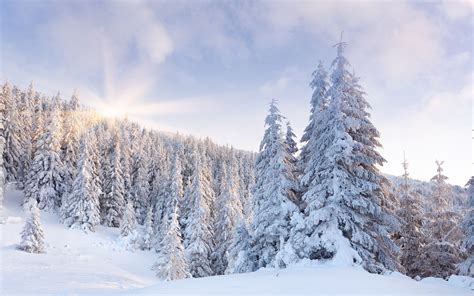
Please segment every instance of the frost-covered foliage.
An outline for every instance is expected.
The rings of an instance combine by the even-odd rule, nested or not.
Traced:
[[[94,153],[91,150],[95,148],[90,144],[91,138],[89,134],[85,133],[81,136],[79,147],[79,152],[78,169],[73,181],[71,191],[65,195],[61,208],[61,216],[65,224],[73,228],[80,228],[86,231],[94,231],[96,226],[100,224],[100,210],[99,197],[101,189],[94,180],[97,176],[93,162]]]
[[[141,243],[140,248],[143,250],[149,250],[152,248],[154,231],[153,230],[153,207],[150,206],[147,212],[147,214],[145,219],[143,232],[141,238]]]
[[[138,136],[134,141],[137,142],[132,151],[132,167],[133,171],[131,172],[132,182],[132,196],[134,203],[134,208],[136,213],[137,221],[141,224],[143,224],[146,216],[146,212],[149,201],[149,197],[148,162],[147,154],[144,152],[147,147],[148,142],[148,138],[146,133],[142,130],[142,134]]]
[[[300,256],[312,259],[326,259],[344,256],[346,263],[357,262],[372,272],[381,272],[384,268],[395,269],[396,265],[393,242],[388,238],[388,229],[386,224],[389,218],[382,205],[385,198],[383,188],[386,180],[376,168],[385,161],[377,151],[380,144],[378,140],[379,133],[370,121],[370,116],[366,109],[370,107],[364,97],[364,93],[356,78],[348,69],[349,64],[344,55],[345,42],[337,45],[337,56],[333,63],[332,83],[327,91],[328,101],[324,95],[324,72],[321,65],[316,73],[314,82],[315,92],[312,102],[312,117],[304,139],[308,142],[303,152],[303,157],[311,156],[301,161],[304,165],[303,175],[301,180],[306,189],[303,195],[303,200],[306,204],[305,213],[306,224],[303,231],[308,237],[301,245],[296,247]]]
[[[180,279],[191,277],[186,260],[182,239],[181,230],[178,219],[178,204],[176,199],[170,203],[174,206],[172,212],[168,215],[166,217],[163,228],[163,234],[160,243],[160,247],[158,253],[158,259],[152,268],[155,270],[158,277],[166,281]]]
[[[79,124],[79,115],[80,117],[78,98],[76,93],[74,93],[69,101],[63,105],[62,115],[63,123],[61,146],[61,157],[64,167],[65,172],[64,175],[64,182],[67,189],[72,188],[78,165],[80,149],[80,132],[81,127]]]
[[[121,218],[125,207],[125,200],[124,196],[125,194],[123,174],[120,161],[121,149],[120,143],[117,136],[114,136],[112,144],[112,148],[110,152],[107,166],[105,174],[105,196],[101,207],[103,215],[102,214],[102,219],[107,226],[115,227],[119,227]]]
[[[7,95],[4,92],[5,87],[3,87],[1,92],[0,93],[0,156],[4,156],[5,144],[5,109],[6,99]],[[3,205],[5,186],[5,174],[6,174],[4,162],[4,158],[0,157],[0,209],[2,209]]]
[[[228,263],[227,268],[225,274],[239,273],[243,273],[250,272],[256,269],[255,263],[255,259],[252,255],[252,239],[249,233],[245,220],[241,220],[236,226],[234,231],[232,240],[230,245],[228,248]]]
[[[319,142],[320,135],[323,130],[323,110],[327,107],[328,101],[328,96],[327,91],[329,87],[329,84],[327,80],[327,73],[324,68],[323,64],[320,60],[317,70],[312,73],[313,78],[310,84],[313,90],[312,97],[310,103],[310,116],[308,125],[305,129],[301,141],[303,145],[299,157],[299,169],[306,175],[301,181],[303,187],[309,184],[314,176],[314,172],[312,170],[315,166],[314,162],[322,156],[316,153],[317,146]]]
[[[433,276],[446,278],[457,272],[457,264],[461,261],[460,246],[460,239],[462,235],[458,225],[460,218],[459,214],[451,210],[450,203],[452,195],[446,181],[448,179],[443,173],[442,162],[436,161],[437,167],[437,174],[431,179],[433,186],[433,193],[432,200],[433,206],[431,210],[426,216],[427,220],[424,226],[424,230],[427,235],[427,242],[423,247],[419,259],[422,264],[422,268],[421,277]]]
[[[7,182],[19,182],[21,178],[21,174],[23,170],[23,163],[21,159],[22,152],[20,134],[21,136],[21,125],[19,108],[20,102],[19,91],[15,86],[13,90],[8,82],[3,86],[2,93],[2,97],[5,103],[5,116],[6,118],[4,128],[4,134],[6,142],[3,156],[5,168],[7,173]]]
[[[253,219],[251,225],[252,247],[252,253],[256,260],[256,267],[262,267],[279,265],[275,261],[275,257],[281,246],[281,241],[285,241],[289,238],[290,227],[289,223],[292,214],[299,210],[293,201],[296,200],[293,190],[296,186],[293,177],[288,148],[285,142],[282,130],[282,121],[283,117],[277,107],[276,101],[273,100],[270,106],[269,113],[265,120],[266,129],[260,147],[260,151],[256,160],[256,182],[253,194]]]
[[[194,154],[195,164],[195,168],[190,191],[188,196],[190,205],[189,207],[190,211],[187,220],[187,226],[185,230],[185,251],[190,273],[194,277],[201,277],[213,275],[211,266],[212,236],[213,238],[210,205],[210,201],[214,198],[210,182],[210,174],[208,166],[203,156],[196,153]]]
[[[30,253],[44,253],[45,251],[44,233],[40,221],[40,214],[39,210],[37,206],[37,202],[33,200],[29,202],[28,206],[29,216],[21,233],[21,242],[18,247],[20,249]]]
[[[214,272],[217,274],[223,274],[227,268],[230,256],[228,251],[229,249],[237,222],[242,219],[242,205],[238,195],[238,191],[235,185],[236,177],[235,167],[236,162],[234,158],[231,158],[231,162],[229,166],[223,166],[221,176],[221,184],[220,193],[216,200],[216,208],[217,212],[215,228],[215,242],[216,248],[213,254],[214,260]]]
[[[459,266],[460,274],[469,276],[474,277],[474,177],[471,177],[467,184],[468,202],[468,210],[466,213],[462,226],[464,234],[464,246],[466,250],[466,260]]]
[[[125,206],[125,207],[120,223],[120,236],[125,237],[133,235],[136,233],[137,223],[132,203],[129,200]]]
[[[30,200],[35,200],[39,202],[39,209],[54,210],[60,208],[62,197],[65,191],[64,176],[64,167],[60,155],[60,138],[61,132],[59,106],[56,102],[50,106],[50,111],[46,112],[44,117],[38,117],[35,135],[36,141],[34,155],[29,172],[25,189],[25,193],[26,203]],[[42,126],[42,119],[44,119],[44,126]]]
[[[36,92],[31,84],[25,91],[5,83],[0,91],[0,123],[6,124],[4,130],[0,124],[0,150],[3,138],[8,139],[3,150],[0,165],[5,168],[5,178],[25,191],[24,208],[28,209],[30,202],[37,201],[42,209],[53,210],[60,209],[61,219],[68,225],[92,231],[97,225],[97,210],[102,224],[112,227],[119,227],[126,216],[126,203],[133,204],[133,215],[143,226],[137,226],[137,237],[128,235],[126,241],[134,243],[126,247],[160,250],[160,243],[166,233],[167,220],[176,208],[171,200],[177,200],[177,214],[181,234],[186,242],[185,256],[191,258],[189,270],[197,276],[215,274],[214,267],[222,274],[226,264],[221,262],[217,268],[214,264],[217,238],[224,243],[218,247],[221,254],[226,254],[236,223],[245,208],[249,209],[250,193],[254,183],[254,153],[216,145],[208,139],[201,140],[189,136],[166,134],[145,129],[126,119],[105,119],[92,110],[82,107],[76,92],[69,101],[63,101],[58,94],[53,97],[47,97]],[[217,200],[222,187],[222,169],[225,165],[230,173],[231,200],[220,199],[219,204],[223,205],[220,215],[216,210]],[[218,225],[227,231],[214,235],[214,230]],[[227,217],[226,212],[237,212],[236,218]],[[81,142],[81,135],[87,135],[87,140]],[[218,259],[228,260],[224,257]]]
[[[419,259],[425,239],[422,229],[422,222],[423,222],[420,196],[410,187],[408,168],[408,163],[405,158],[403,164],[404,173],[403,176],[403,182],[399,188],[399,193],[400,207],[397,213],[403,224],[400,231],[398,242],[401,248],[400,261],[401,264],[404,268],[407,275],[414,277],[421,274],[421,263]]]

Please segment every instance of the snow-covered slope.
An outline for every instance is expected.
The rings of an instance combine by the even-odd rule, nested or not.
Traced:
[[[42,221],[47,243],[46,254],[30,254],[16,249],[25,217],[19,205],[21,197],[18,192],[9,192],[0,215],[1,255],[0,268],[1,272],[0,295],[19,294],[63,294],[83,293],[100,295],[107,294],[142,294],[165,295],[173,294],[190,295],[204,295],[208,294],[221,295],[282,294],[291,295],[308,294],[319,295],[323,294],[404,295],[471,295],[472,291],[467,288],[456,287],[445,281],[438,279],[429,279],[418,282],[397,273],[386,276],[371,274],[357,267],[346,267],[331,265],[303,264],[283,270],[263,269],[254,273],[240,274],[166,282],[159,282],[150,269],[156,258],[155,252],[126,250],[117,240],[118,230],[101,227],[94,233],[85,234],[80,230],[70,230],[60,223],[55,215],[42,212]],[[453,283],[460,285],[468,285],[465,278],[457,277]]]

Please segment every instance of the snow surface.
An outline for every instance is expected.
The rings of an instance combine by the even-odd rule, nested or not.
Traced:
[[[42,212],[41,218],[47,243],[46,254],[30,254],[16,249],[25,219],[25,215],[19,205],[22,195],[18,192],[7,192],[4,207],[0,212],[0,251],[0,295],[23,294],[94,294],[98,295],[109,294],[200,295],[254,295],[273,294],[299,295],[303,294],[324,295],[345,295],[350,294],[373,295],[474,295],[474,285],[472,278],[462,277],[452,277],[449,282],[441,279],[428,278],[418,282],[398,273],[387,275],[370,274],[360,268],[330,264],[304,263],[284,270],[262,269],[253,273],[220,276],[164,282],[160,282],[150,269],[156,258],[156,253],[151,251],[128,251],[119,240],[119,229],[99,227],[95,233],[85,233],[77,229],[71,230],[59,222],[55,215]]]

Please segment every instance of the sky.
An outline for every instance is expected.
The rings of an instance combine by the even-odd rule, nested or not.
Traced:
[[[346,55],[367,94],[372,120],[381,133],[382,154],[387,160],[381,171],[401,176],[404,151],[410,165],[411,177],[428,181],[436,172],[435,160],[445,160],[445,173],[453,184],[464,185],[471,175],[474,152],[472,147],[473,91],[473,1],[327,1],[102,1],[0,0],[0,83],[7,80],[25,88],[32,80],[36,89],[48,95],[59,93],[67,100],[76,89],[82,102],[108,116],[124,116],[157,130],[182,133],[211,138],[218,143],[256,152],[264,130],[264,119],[271,99],[277,99],[282,112],[291,123],[299,138],[308,122],[311,74],[321,59],[328,71],[336,54],[333,45],[339,41],[341,30],[347,44]]]

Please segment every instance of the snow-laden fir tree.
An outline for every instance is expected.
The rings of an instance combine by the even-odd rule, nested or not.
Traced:
[[[196,150],[193,154],[194,162],[194,170],[189,192],[189,207],[190,211],[187,220],[185,232],[185,253],[190,273],[194,277],[203,277],[213,275],[211,265],[212,239],[213,235],[211,226],[212,224],[209,202],[215,197],[212,191],[210,180],[210,173],[209,168],[201,152]]]
[[[64,182],[64,167],[59,155],[60,151],[60,136],[61,132],[59,111],[57,105],[53,105],[50,111],[45,115],[44,128],[41,124],[42,117],[37,115],[36,123],[37,125],[35,133],[36,142],[33,161],[32,161],[25,190],[25,202],[29,201],[33,199],[39,201],[39,209],[53,210],[59,208],[61,204],[62,197],[65,191]]]
[[[433,184],[433,193],[432,200],[433,206],[431,211],[426,214],[427,221],[424,226],[424,230],[427,235],[427,243],[422,247],[421,255],[418,259],[423,265],[421,275],[423,277],[433,276],[447,278],[451,275],[457,273],[457,264],[461,261],[460,246],[460,240],[462,236],[460,229],[458,226],[459,215],[451,209],[450,203],[452,198],[452,194],[446,182],[448,178],[444,175],[442,166],[444,162],[436,161],[437,167],[437,174],[430,180]]]
[[[182,241],[180,225],[179,225],[177,212],[178,208],[176,201],[171,203],[175,205],[170,216],[165,220],[164,233],[160,243],[161,247],[158,253],[158,259],[152,268],[156,271],[156,275],[161,279],[166,281],[175,280],[191,277],[186,260],[185,254]]]
[[[293,182],[294,188],[289,189],[292,191],[291,198],[294,198],[293,202],[299,206],[301,203],[299,199],[299,193],[298,178],[299,174],[297,160],[296,156],[298,151],[297,144],[295,140],[296,136],[293,130],[289,121],[287,121],[286,126],[286,131],[284,143],[285,143],[287,151],[287,160],[289,177]]]
[[[238,221],[242,220],[242,205],[240,201],[235,183],[237,179],[235,170],[236,168],[235,158],[228,166],[224,165],[222,169],[220,193],[216,200],[216,208],[217,212],[215,228],[215,242],[216,248],[214,252],[213,251],[214,272],[219,275],[224,273],[227,268],[228,262],[230,255],[228,253],[235,227]]]
[[[302,179],[302,185],[304,186],[310,183],[314,174],[314,162],[322,156],[316,153],[317,145],[320,144],[318,140],[323,129],[323,122],[322,113],[323,109],[327,107],[328,102],[327,91],[329,87],[327,80],[327,74],[321,61],[319,62],[318,67],[312,74],[313,78],[310,85],[313,90],[313,92],[310,103],[310,116],[308,125],[305,129],[301,141],[303,146],[299,155],[299,167],[300,171],[305,173],[305,178]]]
[[[425,241],[422,231],[422,225],[423,219],[421,215],[421,203],[419,195],[411,188],[408,170],[408,163],[405,158],[403,164],[404,173],[403,176],[403,181],[399,188],[400,207],[397,213],[398,216],[402,222],[402,226],[400,232],[400,238],[398,242],[401,248],[400,262],[408,276],[415,277],[421,273],[421,266],[419,258],[421,254],[422,247]]]
[[[126,202],[124,198],[125,193],[124,190],[124,183],[123,174],[120,161],[121,155],[121,147],[119,139],[116,134],[112,139],[112,149],[109,150],[108,161],[105,173],[104,183],[105,193],[104,199],[101,206],[102,214],[102,219],[107,226],[114,227],[119,227],[122,215]]]
[[[135,213],[132,202],[128,201],[125,206],[125,207],[120,224],[120,235],[123,237],[134,236],[136,231],[137,225],[136,216],[135,218]]]
[[[45,251],[44,233],[40,221],[40,213],[35,200],[30,201],[28,206],[29,216],[21,233],[21,241],[18,247],[20,249],[30,253],[44,253]]]
[[[459,265],[460,275],[464,275],[474,277],[474,177],[471,177],[467,184],[468,202],[468,209],[465,216],[462,227],[465,236],[463,241],[466,252],[467,259]]]
[[[178,153],[175,153],[172,163],[168,181],[165,189],[164,218],[164,219],[168,219],[174,209],[174,203],[177,203],[179,205],[183,197],[184,193],[182,178],[182,167],[179,155]]]
[[[225,274],[240,273],[245,273],[254,271],[256,268],[255,263],[255,259],[256,258],[252,257],[251,250],[252,250],[251,239],[245,220],[241,220],[236,226],[234,232],[230,245],[228,249],[228,264],[226,269]]]
[[[30,168],[31,163],[32,159],[33,143],[32,139],[34,132],[33,120],[34,116],[34,107],[33,105],[36,94],[33,87],[33,83],[30,84],[26,92],[20,92],[20,99],[18,103],[17,103],[19,115],[19,125],[21,132],[18,137],[19,137],[21,148],[21,166],[20,164],[21,171],[18,177],[18,188],[24,189],[27,174]]]
[[[281,240],[286,241],[289,236],[290,227],[289,223],[292,214],[298,210],[296,206],[291,200],[295,200],[292,190],[295,186],[291,173],[291,165],[288,161],[288,151],[284,141],[284,136],[282,130],[282,121],[283,117],[277,107],[276,101],[274,99],[270,105],[269,113],[265,120],[266,128],[263,139],[260,145],[260,151],[256,160],[256,182],[253,194],[253,202],[252,207],[253,219],[251,225],[251,231],[253,249],[252,251],[257,261],[257,268],[271,266],[275,266],[279,267],[281,263],[275,263],[275,257],[280,250]]]
[[[94,148],[89,144],[90,140],[90,133],[85,132],[80,136],[79,152],[78,169],[73,181],[71,191],[65,195],[61,208],[61,216],[65,224],[73,228],[79,228],[85,231],[94,231],[96,226],[100,224],[100,210],[99,197],[101,190],[98,183],[95,179],[99,176],[94,170],[96,169],[93,162],[93,153],[90,151]]]
[[[65,105],[63,112],[63,132],[61,144],[61,158],[65,168],[64,181],[67,188],[71,190],[76,171],[78,168],[78,160],[80,151],[79,149],[80,131],[79,110],[74,108],[78,108],[78,100],[77,95],[75,92],[71,98],[69,103]]]
[[[129,130],[127,126],[128,121],[126,118],[124,124],[120,126],[120,140],[122,144],[121,149],[121,155],[120,162],[122,170],[122,174],[124,182],[124,200],[132,200],[132,186],[131,171],[132,167],[131,156],[131,149],[132,145],[130,141],[130,136],[128,132]]]
[[[154,229],[153,226],[153,207],[149,206],[144,224],[144,227],[142,235],[141,240],[140,248],[143,250],[150,250],[152,246],[153,240]]]
[[[146,216],[147,207],[149,203],[149,193],[148,170],[148,159],[146,151],[148,138],[147,137],[145,131],[143,131],[140,146],[136,147],[134,152],[133,150],[133,163],[134,165],[132,173],[132,198],[134,202],[134,207],[136,214],[137,219],[139,224],[143,224]]]
[[[5,110],[6,98],[4,93],[2,89],[2,92],[0,92],[0,210],[2,209],[3,205],[4,196],[6,180],[5,176],[6,172],[4,164],[4,160],[3,156],[5,151],[5,131],[4,127],[5,123]]]
[[[327,107],[323,107],[320,113],[321,123],[311,134],[317,136],[313,143],[307,144],[306,153],[312,157],[306,165],[301,182],[308,187],[302,198],[306,204],[306,224],[305,231],[308,236],[304,244],[297,246],[306,258],[315,259],[326,259],[333,258],[337,261],[343,261],[348,264],[359,263],[372,272],[381,272],[384,266],[390,269],[395,269],[397,264],[393,253],[394,245],[388,238],[387,229],[384,225],[389,218],[381,205],[384,199],[383,183],[387,181],[376,167],[385,161],[376,149],[381,146],[378,140],[379,133],[370,121],[370,116],[367,110],[370,106],[364,98],[364,94],[353,75],[347,69],[349,64],[344,55],[345,43],[341,42],[337,44],[337,56],[333,63],[332,84],[327,92],[330,97],[330,101]]]
[[[2,96],[5,102],[5,118],[4,131],[6,143],[3,157],[6,171],[6,182],[16,182],[20,180],[20,175],[22,172],[22,167],[23,163],[21,160],[22,150],[20,136],[22,133],[20,124],[19,103],[19,90],[15,88],[15,92],[14,93],[10,85],[7,81],[2,88]]]

